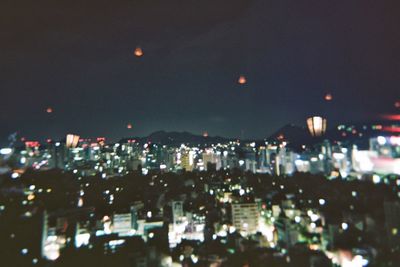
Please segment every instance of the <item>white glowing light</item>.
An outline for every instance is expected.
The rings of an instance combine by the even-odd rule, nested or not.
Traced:
[[[0,149],[0,154],[5,155],[11,154],[12,153],[12,149],[10,148],[4,148]]]
[[[311,214],[310,219],[314,222],[318,220],[319,218],[319,216],[315,214]]]
[[[319,204],[321,205],[325,205],[326,201],[323,199],[319,199]]]
[[[345,157],[346,156],[342,153],[333,153],[333,158],[337,160],[343,160]]]
[[[191,257],[191,258],[194,264],[195,262],[195,265],[198,261],[198,257],[192,254]]]
[[[374,174],[372,178],[374,183],[376,184],[380,183],[381,179],[379,175]]]
[[[377,139],[378,144],[383,146],[384,145],[386,144],[386,138],[382,136],[378,136]]]
[[[86,246],[89,245],[90,235],[89,233],[81,233],[83,234],[79,234],[75,236],[75,246],[78,248],[82,246]]]
[[[344,222],[341,224],[341,228],[344,230],[347,230],[348,228],[348,224]]]

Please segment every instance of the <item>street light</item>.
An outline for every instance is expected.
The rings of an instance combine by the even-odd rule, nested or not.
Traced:
[[[307,123],[308,129],[313,137],[319,137],[325,134],[326,130],[327,121],[326,119],[319,116],[314,116],[307,119]]]

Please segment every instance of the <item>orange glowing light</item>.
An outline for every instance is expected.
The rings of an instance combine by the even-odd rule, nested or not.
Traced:
[[[133,127],[131,123],[128,123],[127,125],[127,129],[132,129],[132,127]]]
[[[52,113],[53,111],[54,110],[50,107],[49,106],[46,110],[47,113]]]
[[[238,80],[238,83],[241,84],[245,84],[247,81],[245,76],[241,75]]]
[[[332,94],[328,93],[327,93],[324,98],[326,101],[331,101],[333,98]]]
[[[144,53],[143,52],[142,48],[138,47],[136,47],[135,51],[134,49],[134,54],[136,57],[140,57],[143,56]]]

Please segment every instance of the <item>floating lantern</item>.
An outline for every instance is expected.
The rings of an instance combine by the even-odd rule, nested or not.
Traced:
[[[144,53],[143,52],[142,48],[138,47],[136,47],[135,51],[134,49],[134,54],[136,57],[140,57],[143,56]]]
[[[327,123],[326,119],[319,116],[314,116],[307,119],[307,123],[308,129],[313,137],[319,137],[325,134],[326,130],[326,127]]]

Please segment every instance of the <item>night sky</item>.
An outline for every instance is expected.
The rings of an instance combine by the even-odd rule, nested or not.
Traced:
[[[86,136],[105,136],[115,140],[127,136],[142,136],[158,130],[188,131],[199,134],[207,130],[209,134],[231,137],[264,138],[288,122],[303,125],[307,115],[326,114],[329,124],[373,118],[380,114],[395,112],[394,103],[400,96],[400,1],[340,1],[200,0],[171,0],[73,1],[67,0],[35,1],[1,0],[0,5],[0,70],[1,120],[0,137],[2,143],[12,131],[29,139],[60,138],[71,132]],[[142,47],[144,54],[141,58],[133,55],[136,46]],[[247,77],[246,85],[238,85],[237,80],[241,74]],[[329,92],[334,96],[331,102],[324,101],[324,95]],[[46,113],[46,107],[53,107],[53,113]],[[133,129],[127,129],[127,123],[132,123]]]

